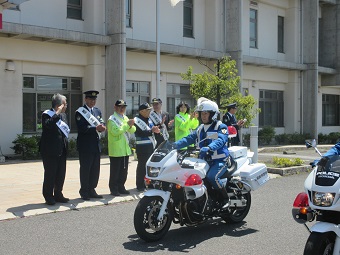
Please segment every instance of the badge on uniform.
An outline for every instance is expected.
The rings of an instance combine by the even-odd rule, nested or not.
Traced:
[[[221,131],[223,134],[227,134],[227,129],[221,129]]]
[[[78,121],[82,118],[78,115],[77,118]]]

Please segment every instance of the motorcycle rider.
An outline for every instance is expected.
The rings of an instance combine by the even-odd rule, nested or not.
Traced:
[[[208,162],[210,167],[207,174],[207,178],[213,188],[219,190],[225,199],[228,198],[224,183],[221,182],[221,178],[231,164],[231,160],[227,146],[228,138],[228,131],[227,126],[220,121],[217,121],[217,117],[219,113],[218,105],[212,101],[204,98],[197,106],[197,111],[199,114],[199,119],[202,124],[199,126],[195,132],[175,142],[173,146],[177,149],[181,149],[197,142],[200,149],[200,158],[204,158],[207,154],[211,154],[211,161]],[[204,139],[213,133],[218,133],[218,139]]]

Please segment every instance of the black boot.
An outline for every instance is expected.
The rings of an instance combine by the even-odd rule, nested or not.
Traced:
[[[227,182],[225,182],[219,190],[221,192],[223,199],[223,204],[222,209],[224,209],[228,207],[229,205],[229,198],[226,188]]]

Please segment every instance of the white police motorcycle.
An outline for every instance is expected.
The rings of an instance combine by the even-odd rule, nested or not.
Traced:
[[[304,255],[317,255],[321,254],[325,255],[329,254],[340,255],[340,170],[340,155],[330,157],[329,159],[322,158],[317,166],[316,165],[305,181],[304,186],[305,192],[298,194],[293,204],[292,214],[296,222],[304,224],[310,232],[310,235],[306,243],[304,251]],[[323,157],[317,148],[315,140],[311,142],[306,142],[307,148],[314,147],[318,154]],[[316,221],[314,225],[309,229],[305,222],[312,222]]]
[[[253,153],[247,153],[247,147],[236,146],[229,148],[230,153],[234,160],[232,164],[228,165],[228,170],[223,179],[226,184],[229,199],[227,202],[218,190],[213,189],[209,183],[205,178],[209,167],[207,161],[193,156],[193,151],[189,150],[177,150],[172,147],[172,143],[164,141],[153,154],[149,159],[146,165],[147,170],[145,180],[147,190],[135,209],[134,218],[134,226],[137,233],[140,238],[148,242],[156,241],[162,238],[168,231],[172,222],[177,224],[189,226],[195,226],[204,222],[214,217],[220,217],[228,223],[234,223],[241,222],[247,215],[250,209],[251,203],[251,190],[255,190],[261,186],[269,180],[266,165],[258,163],[252,165],[252,159]],[[207,139],[217,139],[217,133],[207,136]]]

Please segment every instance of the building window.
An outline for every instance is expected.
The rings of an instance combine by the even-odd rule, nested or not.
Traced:
[[[340,125],[339,116],[339,95],[323,94],[322,97],[322,125],[325,126],[338,126]]]
[[[126,100],[127,104],[126,115],[130,117],[135,116],[138,112],[139,105],[145,102],[150,103],[150,83],[148,82],[136,81],[127,81],[126,84]]]
[[[64,77],[36,76],[23,76],[23,133],[32,133],[41,132],[42,130],[41,116],[44,111],[51,108],[51,100],[53,95],[57,93],[65,95],[67,99],[68,107],[66,112],[68,125],[70,126],[71,132],[76,132],[76,127],[74,115],[75,111],[82,105],[82,78]]]
[[[172,84],[168,83],[167,86],[167,110],[172,118],[176,115],[176,106],[182,101],[187,102],[190,107],[193,110],[196,105],[196,103],[195,99],[191,96],[190,91],[190,87],[189,85],[181,84]]]
[[[183,36],[186,37],[193,38],[193,0],[185,0],[183,3]]]
[[[266,126],[279,127],[283,127],[284,121],[284,110],[283,91],[265,90],[260,90],[259,106],[261,110],[260,114],[259,115],[259,126],[261,127]]]
[[[250,43],[250,47],[252,48],[256,48],[258,47],[257,38],[257,10],[253,9],[250,9]]]
[[[278,16],[278,52],[280,53],[284,53],[284,17]]]
[[[82,0],[67,0],[67,18],[72,19],[82,20]]]
[[[131,0],[125,0],[125,3],[126,7],[125,5],[126,17],[126,27],[132,27],[131,22]]]

